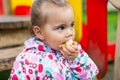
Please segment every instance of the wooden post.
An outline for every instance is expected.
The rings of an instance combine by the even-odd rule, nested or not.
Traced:
[[[120,80],[120,9],[118,12],[118,21],[117,32],[116,45],[116,52],[115,57],[114,70],[114,80]]]
[[[118,9],[120,9],[120,0],[109,0],[109,1],[112,5]]]
[[[117,30],[116,44],[116,52],[115,57],[114,70],[114,80],[120,80],[120,0],[108,0],[112,3],[110,4],[114,4],[112,5],[115,6],[118,10],[118,17]]]

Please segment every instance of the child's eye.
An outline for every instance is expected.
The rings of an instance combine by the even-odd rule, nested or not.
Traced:
[[[71,25],[71,27],[74,27],[74,21]]]
[[[63,30],[64,28],[64,26],[60,26],[56,29],[59,30]]]

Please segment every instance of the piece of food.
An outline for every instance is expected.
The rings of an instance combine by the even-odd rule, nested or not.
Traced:
[[[71,39],[69,40],[65,43],[60,46],[65,47],[67,45],[72,45],[73,44],[73,40]]]
[[[72,45],[73,44],[73,40],[71,39],[67,41],[66,44],[67,45]]]

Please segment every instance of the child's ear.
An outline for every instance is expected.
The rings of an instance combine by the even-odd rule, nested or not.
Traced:
[[[34,25],[33,30],[35,34],[40,40],[44,40],[44,38],[41,28],[39,26],[35,26]]]

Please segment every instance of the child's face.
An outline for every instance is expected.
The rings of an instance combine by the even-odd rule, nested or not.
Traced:
[[[47,19],[47,23],[45,25],[42,29],[43,36],[44,38],[43,42],[47,44],[53,48],[53,49],[60,50],[59,46],[64,43],[70,39],[74,39],[75,35],[74,28],[74,15],[73,11],[71,7],[55,7],[48,9],[52,11],[48,11]]]

